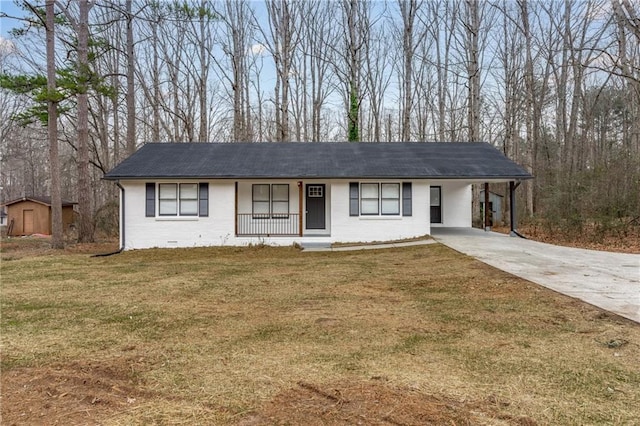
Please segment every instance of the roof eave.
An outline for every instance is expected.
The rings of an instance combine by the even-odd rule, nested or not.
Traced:
[[[511,175],[501,176],[497,175],[487,176],[461,176],[457,175],[445,176],[401,176],[397,175],[383,176],[378,175],[364,176],[203,176],[188,176],[184,175],[164,176],[126,176],[106,176],[102,179],[112,181],[131,180],[172,180],[202,179],[207,180],[231,180],[235,179],[242,180],[255,180],[259,179],[274,180],[278,179],[295,180],[305,179],[342,180],[377,179],[381,180],[392,179],[436,180],[467,180],[483,182],[486,181],[514,181],[529,180],[535,178],[531,175]]]

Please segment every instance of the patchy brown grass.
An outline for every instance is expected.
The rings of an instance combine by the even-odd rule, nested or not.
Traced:
[[[71,252],[18,256],[2,262],[2,424],[231,424],[252,425],[275,424],[456,424],[534,425],[539,424],[633,424],[640,416],[640,366],[640,325],[499,271],[437,244],[404,248],[372,251],[303,253],[293,248],[213,248],[133,251],[102,259]]]
[[[3,238],[0,244],[0,260],[11,260],[28,257],[44,255],[80,253],[94,254],[101,253],[109,253],[118,249],[118,241],[114,239],[108,239],[98,240],[93,243],[88,243],[80,244],[71,240],[65,241],[65,248],[62,250],[53,250],[51,247],[51,236],[26,236],[24,237],[17,237]]]
[[[401,239],[385,241],[361,242],[336,243],[331,244],[331,247],[343,247],[366,246],[388,244],[393,244],[411,242],[422,241],[426,240],[430,240],[433,238],[429,235],[422,235],[424,236],[412,237],[414,238]]]

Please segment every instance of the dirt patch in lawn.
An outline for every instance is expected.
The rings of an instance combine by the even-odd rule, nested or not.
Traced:
[[[490,422],[514,425],[537,425],[536,421],[526,416],[516,417],[500,413],[500,408],[510,405],[508,401],[501,401],[493,395],[482,401],[460,401],[447,397],[438,397],[425,394],[417,389],[395,387],[388,384],[385,378],[375,377],[369,381],[353,383],[347,382],[319,385],[298,381],[297,386],[279,394],[259,411],[251,413],[238,423],[244,426],[273,424],[342,425],[471,425]]]
[[[236,424],[243,426],[303,424],[310,425],[455,425],[494,424],[532,426],[538,423],[528,416],[514,416],[503,411],[511,403],[492,394],[479,401],[457,400],[449,397],[428,395],[415,388],[392,386],[384,377],[374,377],[365,382],[343,382],[318,385],[301,381],[294,387],[278,394],[262,407],[237,419]],[[27,424],[78,425],[103,424],[105,420],[127,411],[146,410],[145,404],[155,396],[142,390],[136,376],[136,369],[145,369],[145,359],[134,357],[110,362],[78,362],[50,367],[14,369],[2,376],[3,395],[2,399],[4,424],[11,425]]]
[[[147,369],[147,362],[144,357],[136,355],[109,360],[81,361],[44,367],[28,367],[11,369],[2,373],[2,412],[3,424],[11,425],[28,424],[70,425],[77,424],[96,424],[113,414],[134,408],[150,396],[141,389],[138,374]]]

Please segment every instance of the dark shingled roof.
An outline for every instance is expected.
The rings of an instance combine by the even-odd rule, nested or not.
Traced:
[[[289,142],[285,143],[151,143],[144,146],[104,176],[107,180],[163,178],[209,178],[226,179],[259,178],[269,179],[282,178],[340,178],[351,179],[374,178],[462,179],[496,179],[511,180],[528,179],[532,177],[527,171],[506,157],[499,151],[487,143],[442,143],[438,142],[376,143],[309,143]]]
[[[6,202],[4,205],[7,206],[21,202],[26,201],[30,201],[46,205],[51,207],[51,198],[44,196],[26,196]],[[72,206],[77,203],[72,201],[62,200],[62,206],[65,207]]]

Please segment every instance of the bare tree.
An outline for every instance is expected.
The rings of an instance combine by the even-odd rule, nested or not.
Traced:
[[[127,62],[126,71],[126,86],[127,126],[126,144],[127,154],[130,155],[134,153],[136,149],[136,119],[135,96],[135,86],[134,77],[135,67],[134,46],[133,27],[132,0],[125,0],[126,13],[126,58]]]
[[[423,1],[413,0],[398,0],[398,4],[403,25],[402,46],[404,65],[404,80],[403,89],[404,95],[402,109],[401,140],[406,141],[411,140],[411,123],[414,93],[413,86],[413,65],[416,46],[422,44],[427,33],[426,31],[420,31],[416,37],[415,30],[416,18]]]
[[[64,248],[62,213],[62,200],[60,188],[60,172],[58,148],[57,117],[57,102],[54,95],[57,89],[56,80],[55,49],[55,0],[46,0],[45,6],[46,12],[46,23],[45,27],[46,33],[47,67],[47,85],[48,95],[47,99],[48,109],[48,128],[49,150],[50,153],[49,164],[51,175],[51,196],[52,246],[55,250]]]
[[[211,58],[216,68],[219,78],[225,82],[225,88],[230,88],[233,107],[233,141],[252,141],[250,100],[249,93],[249,66],[248,55],[252,54],[251,49],[251,41],[253,34],[254,18],[248,3],[244,1],[226,0],[217,12],[222,23],[221,32],[218,36],[222,51],[225,55],[223,59],[218,58],[211,51]]]
[[[89,31],[89,10],[92,5],[86,0],[79,0],[78,38],[78,73],[79,77],[78,94],[78,116],[77,120],[78,126],[78,192],[79,221],[78,234],[78,241],[82,243],[93,241],[93,228],[91,207],[88,141],[89,137],[88,118],[88,82],[90,75],[88,57]]]
[[[320,0],[314,0],[301,3],[303,8],[301,23],[304,30],[303,40],[306,60],[308,60],[308,74],[310,85],[311,101],[311,141],[317,142],[321,141],[322,127],[322,113],[328,98],[333,93],[333,88],[329,83],[331,61],[327,60],[325,53],[331,48],[327,47],[336,43],[337,29],[333,22],[336,17],[336,10],[331,3]],[[300,84],[306,84],[302,80]]]
[[[263,32],[266,44],[273,57],[276,70],[276,83],[274,93],[276,132],[276,141],[290,141],[289,128],[290,76],[292,61],[300,39],[299,29],[300,15],[290,0],[268,0],[266,5],[269,21],[269,35]]]

